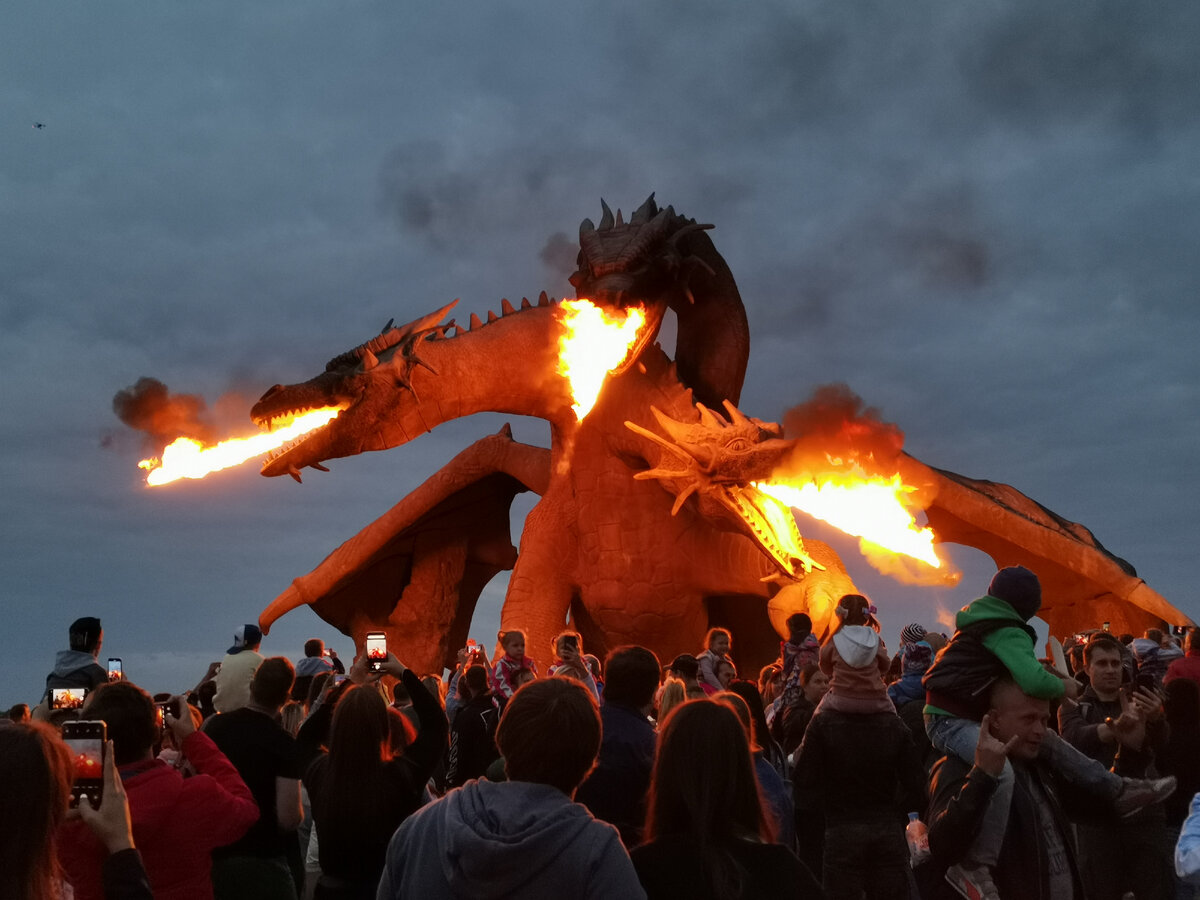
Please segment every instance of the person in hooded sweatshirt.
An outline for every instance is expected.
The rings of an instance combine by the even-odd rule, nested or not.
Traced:
[[[815,714],[828,710],[852,714],[894,713],[895,709],[882,678],[890,666],[890,657],[879,634],[879,624],[874,615],[875,610],[866,597],[860,594],[847,594],[840,598],[835,613],[842,624],[820,650],[819,667],[830,679],[830,685]]]
[[[102,645],[103,635],[100,619],[93,617],[81,617],[73,622],[69,629],[69,649],[57,653],[54,669],[46,678],[47,696],[52,688],[83,688],[90,691],[108,682],[107,671],[97,663],[97,659]]]
[[[377,898],[466,898],[485,899],[514,897],[620,898],[627,900],[646,897],[616,828],[595,818],[571,797],[594,763],[599,749],[601,728],[597,704],[589,690],[573,679],[551,678],[532,682],[519,689],[507,704],[495,737],[508,781],[472,780],[409,817],[397,830],[390,843]]]

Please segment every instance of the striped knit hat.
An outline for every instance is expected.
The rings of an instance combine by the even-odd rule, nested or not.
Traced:
[[[901,629],[900,638],[902,644],[914,644],[925,639],[927,634],[926,629],[918,623],[912,623],[905,626]]]

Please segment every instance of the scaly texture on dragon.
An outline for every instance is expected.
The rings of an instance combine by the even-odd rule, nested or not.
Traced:
[[[855,588],[832,549],[801,538],[789,511],[748,483],[787,447],[779,427],[743,416],[735,410],[750,350],[745,314],[732,275],[700,224],[656,206],[652,196],[627,222],[604,206],[600,224],[582,223],[578,271],[570,278],[579,295],[607,307],[642,305],[649,322],[582,422],[576,420],[566,382],[556,372],[562,308],[545,294],[516,308],[506,300],[483,321],[473,314],[466,329],[445,320],[454,303],[331,359],[324,371],[303,384],[271,387],[251,412],[257,421],[314,407],[342,406],[333,422],[267,460],[263,475],[293,474],[333,458],[399,446],[451,419],[486,411],[542,418],[550,424],[550,449],[520,444],[504,432],[477,442],[280,595],[260,616],[263,627],[303,603],[361,644],[366,631],[380,629],[414,649],[409,664],[430,671],[450,663],[463,641],[481,589],[496,572],[512,567],[501,627],[526,629],[531,656],[547,652],[550,637],[571,621],[595,652],[623,643],[638,642],[666,658],[697,647],[706,627],[719,623],[734,630],[743,666],[773,657],[786,615],[803,609],[825,631],[835,598]],[[1044,561],[1045,542],[1030,544],[1020,506],[980,493],[979,484],[913,462],[940,496],[928,516],[941,535],[992,552],[998,563]],[[1160,597],[1136,592],[1118,595],[1114,623],[1171,608]],[[525,489],[541,495],[526,519],[518,553],[509,536],[508,506]],[[1101,567],[1102,547],[1082,545],[1056,564],[1068,574]],[[654,341],[667,308],[679,318],[676,357],[673,362]],[[709,410],[727,402],[728,420]]]

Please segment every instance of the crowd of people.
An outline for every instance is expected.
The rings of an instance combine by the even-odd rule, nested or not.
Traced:
[[[302,658],[263,657],[257,625],[237,627],[232,646],[186,696],[153,695],[98,664],[103,631],[96,617],[74,621],[38,703],[14,706],[0,728],[0,900],[187,898],[309,900],[480,897],[761,898],[1047,898],[1051,900],[1183,900],[1200,897],[1200,633],[1189,630],[1184,648],[1155,628],[1136,638],[1099,629],[1067,638],[1063,654],[1040,659],[1031,622],[1041,604],[1040,583],[1032,571],[1013,566],[997,572],[984,595],[959,611],[951,637],[912,623],[902,628],[894,655],[885,645],[874,605],[859,593],[839,598],[835,630],[822,643],[803,612],[789,617],[778,659],[749,679],[739,678],[731,632],[714,627],[696,654],[681,654],[665,665],[644,646],[618,646],[602,660],[586,652],[579,632],[563,631],[545,651],[552,662],[541,673],[520,630],[501,632],[495,659],[469,641],[449,676],[416,674],[394,652],[375,662],[362,655],[348,668],[317,639],[305,643]],[[90,723],[104,723],[100,760],[67,743]]]

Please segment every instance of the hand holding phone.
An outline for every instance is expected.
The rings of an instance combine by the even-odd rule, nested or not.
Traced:
[[[75,808],[79,805],[81,797],[86,796],[93,807],[99,808],[103,796],[104,778],[103,774],[107,743],[106,722],[98,720],[64,721],[62,728],[63,741],[71,751],[73,774],[70,805]]]
[[[50,692],[50,706],[51,710],[66,709],[77,709],[81,708],[88,692],[87,688],[52,688]]]
[[[383,667],[388,655],[385,632],[372,632],[367,634],[366,641],[367,671],[371,673],[379,673],[383,671]]]
[[[104,751],[103,786],[99,803],[94,806],[88,794],[88,803],[79,804],[78,814],[104,845],[109,854],[134,847],[127,797],[114,761],[111,741],[106,741]]]
[[[107,663],[108,678],[109,682],[113,682],[123,680],[123,663],[121,658],[108,658]]]

